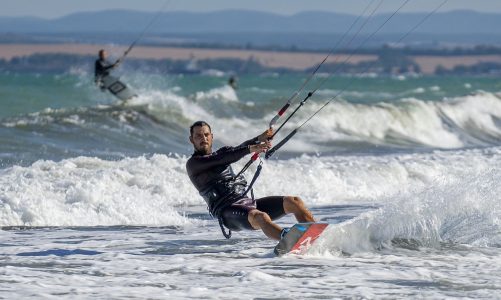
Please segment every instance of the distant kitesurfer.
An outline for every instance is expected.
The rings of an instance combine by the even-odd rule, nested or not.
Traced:
[[[270,238],[278,240],[288,231],[273,223],[273,220],[280,218],[287,214],[293,213],[298,222],[315,222],[311,213],[305,206],[303,202],[299,197],[291,196],[275,196],[253,199],[244,194],[248,183],[242,175],[237,177],[232,170],[231,164],[254,152],[263,153],[272,147],[269,139],[273,134],[273,130],[269,129],[260,135],[235,147],[225,146],[214,152],[212,150],[213,136],[210,125],[203,121],[197,121],[190,128],[190,141],[194,147],[194,153],[186,164],[187,172],[192,182],[206,202],[211,215],[219,219],[223,233],[227,236],[222,226],[235,231],[244,230],[256,230],[260,229]]]
[[[110,70],[116,67],[120,64],[120,59],[119,59],[114,63],[113,64],[107,61],[107,52],[103,49],[102,48],[99,52],[99,57],[100,58],[95,61],[95,82],[101,89],[105,89],[102,83],[102,78],[109,75],[110,74]]]
[[[229,81],[228,79],[228,84],[234,89],[236,90],[238,88],[237,84],[237,80],[235,76],[230,76]]]

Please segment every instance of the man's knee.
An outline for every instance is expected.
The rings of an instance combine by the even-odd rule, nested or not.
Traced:
[[[303,201],[300,197],[294,196],[287,196],[285,197],[284,198],[284,206],[289,207],[293,207],[297,208],[305,206]]]
[[[248,217],[249,222],[252,226],[255,229],[259,229],[261,228],[261,224],[265,223],[269,223],[273,221],[271,220],[270,216],[266,213],[255,209],[251,211],[250,210]]]

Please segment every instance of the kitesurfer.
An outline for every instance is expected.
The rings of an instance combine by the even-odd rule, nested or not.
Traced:
[[[242,175],[236,176],[232,169],[231,164],[238,161],[247,155],[254,152],[262,153],[270,149],[272,143],[269,139],[273,134],[273,130],[269,129],[260,135],[235,147],[227,146],[221,148],[214,152],[212,150],[213,136],[210,125],[203,121],[196,121],[190,128],[190,141],[194,147],[194,153],[185,165],[190,179],[206,202],[211,215],[219,219],[224,235],[228,237],[222,226],[234,231],[245,230],[256,230],[260,229],[270,238],[278,240],[288,231],[275,224],[273,221],[287,214],[293,213],[298,222],[315,222],[314,218],[301,199],[295,196],[272,196],[255,199],[246,195],[247,182]]]
[[[99,57],[95,62],[95,82],[99,87],[103,89],[102,78],[109,75],[110,74],[110,70],[116,67],[121,63],[120,59],[119,59],[114,63],[113,64],[107,61],[107,53],[104,49],[100,49],[98,53]]]
[[[228,81],[228,85],[232,87],[235,91],[238,88],[237,81],[236,77],[232,75],[232,77],[231,75]]]

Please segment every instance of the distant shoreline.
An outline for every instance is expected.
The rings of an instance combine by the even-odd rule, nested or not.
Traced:
[[[244,60],[252,59],[269,68],[283,68],[298,71],[313,67],[325,58],[326,53],[310,52],[299,52],[248,50],[170,47],[137,46],[130,52],[129,57],[139,59],[150,59],[193,60],[230,58]],[[24,57],[36,54],[53,54],[96,55],[99,49],[106,49],[115,57],[119,57],[127,48],[127,46],[87,44],[0,44],[0,58],[8,61],[15,57]],[[420,67],[422,74],[433,74],[439,66],[449,70],[461,65],[470,66],[480,63],[488,62],[501,63],[501,55],[471,55],[445,56],[431,56],[418,55],[409,57]],[[378,55],[354,55],[349,60],[350,64],[376,60]],[[348,58],[350,54],[337,54],[332,56],[328,62],[335,62],[342,63]]]
[[[142,46],[137,46],[130,53],[128,57],[140,59],[171,59],[175,60],[231,58],[244,60],[253,59],[257,61],[266,67],[279,67],[288,68],[294,70],[302,70],[315,65],[324,59],[326,54],[322,53],[300,52],[283,52],[252,50],[222,49],[194,48],[170,47]],[[9,60],[15,57],[29,56],[37,53],[41,53],[45,54],[50,53],[88,55],[97,55],[98,49],[105,49],[116,57],[120,56],[128,47],[126,46],[119,46],[83,44],[0,44],[0,59],[4,59]],[[354,55],[349,62],[356,63],[363,61],[370,61],[376,59],[376,55]],[[337,61],[342,62],[349,56],[347,55],[340,55]]]

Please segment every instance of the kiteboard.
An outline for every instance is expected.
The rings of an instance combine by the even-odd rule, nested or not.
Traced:
[[[281,256],[287,254],[296,254],[300,255],[306,253],[308,250],[314,243],[317,239],[324,231],[328,225],[327,223],[299,223],[291,227],[288,233],[282,238],[274,249],[274,253],[278,256]]]
[[[109,91],[118,98],[124,101],[125,101],[137,96],[137,95],[122,82],[116,77],[109,75],[108,75],[101,78],[101,86]]]

